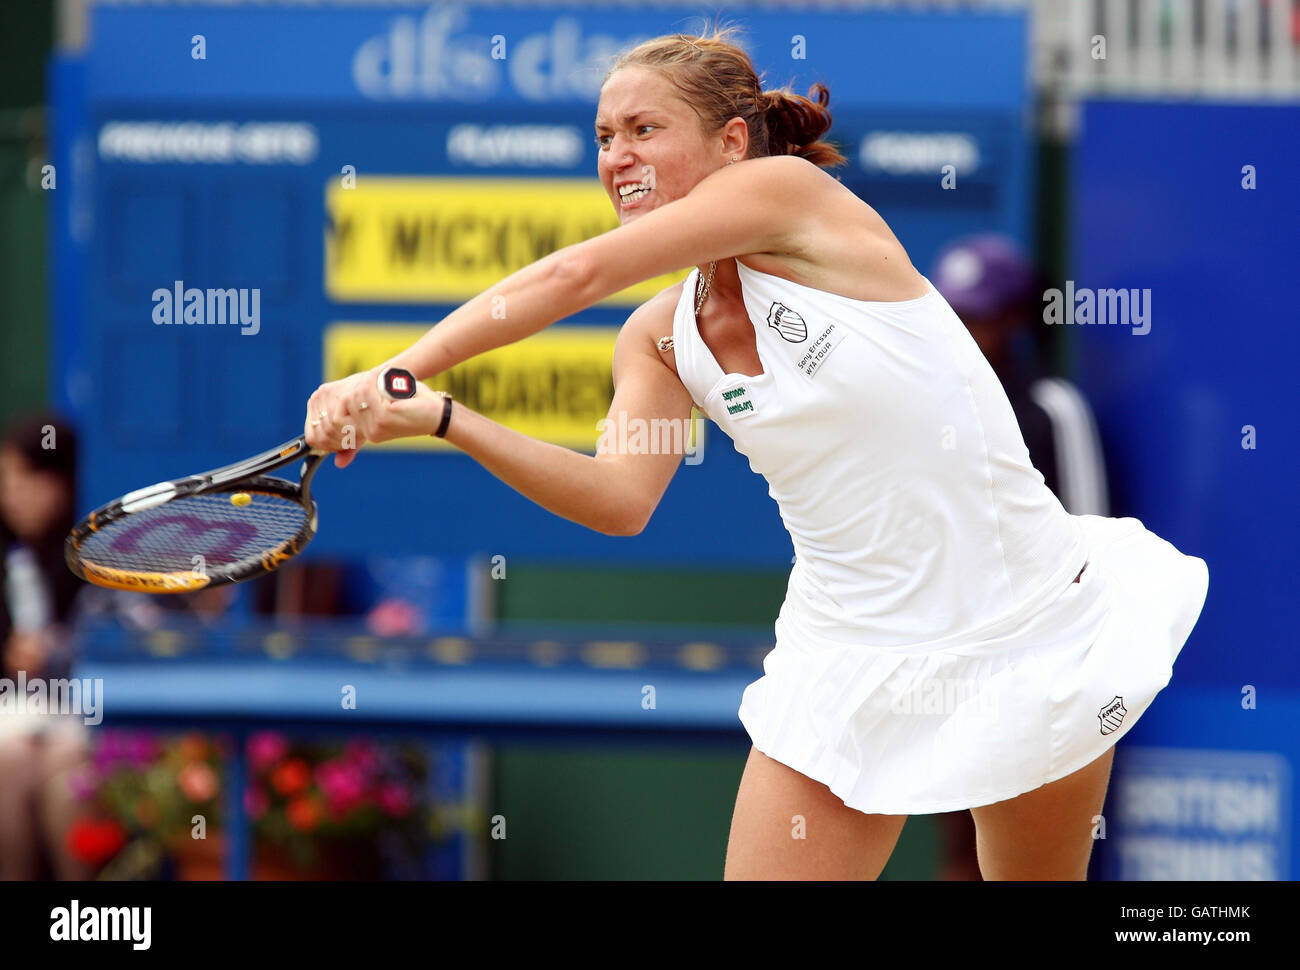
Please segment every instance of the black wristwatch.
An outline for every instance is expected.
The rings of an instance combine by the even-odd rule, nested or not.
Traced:
[[[444,438],[449,426],[452,410],[453,399],[451,393],[442,391],[444,401],[442,414],[437,429],[433,432],[433,436],[440,438]]]

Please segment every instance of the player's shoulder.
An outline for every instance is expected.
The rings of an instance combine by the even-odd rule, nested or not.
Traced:
[[[630,342],[639,348],[653,350],[656,342],[661,337],[672,333],[674,316],[681,297],[684,280],[666,287],[653,297],[641,304],[629,315],[620,332],[619,342]]]
[[[756,190],[776,191],[781,198],[801,203],[811,198],[817,198],[829,190],[838,199],[845,189],[840,178],[808,159],[795,155],[777,155],[746,160],[744,172],[761,183],[755,186]]]

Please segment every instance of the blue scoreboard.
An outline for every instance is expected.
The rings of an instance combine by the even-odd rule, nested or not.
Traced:
[[[86,443],[83,508],[145,483],[236,460],[296,434],[307,397],[318,383],[377,363],[496,280],[556,248],[614,227],[617,220],[595,177],[594,106],[610,55],[652,35],[700,29],[690,10],[617,11],[444,5],[283,8],[260,4],[226,8],[95,6],[88,50],[52,65],[59,188],[54,238],[57,332],[56,381],[62,404],[78,417]],[[1025,241],[1031,197],[1025,21],[1023,14],[734,12],[767,86],[829,84],[836,139],[849,159],[842,180],[886,217],[923,272],[943,242],[972,230],[998,230]],[[791,548],[765,484],[717,430],[700,420],[699,461],[682,466],[649,527],[639,537],[610,539],[552,515],[502,485],[465,456],[427,442],[369,449],[345,473],[328,469],[316,478],[323,523],[309,555],[513,553],[548,559],[788,565]],[[465,364],[440,378],[471,406],[526,433],[590,453],[611,396],[610,355],[615,332],[634,306],[668,281],[646,282],[521,343]]]

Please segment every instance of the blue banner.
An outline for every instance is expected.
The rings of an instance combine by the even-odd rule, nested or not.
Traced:
[[[89,71],[90,92],[98,102],[151,100],[171,104],[223,103],[233,100],[306,103],[339,102],[362,104],[440,103],[466,105],[594,103],[610,57],[642,40],[669,33],[696,33],[703,25],[697,8],[571,10],[447,5],[311,9],[258,4],[231,9],[94,6]],[[744,41],[770,86],[827,80],[840,103],[912,106],[951,104],[985,108],[1021,106],[1027,99],[1027,22],[1023,13],[746,11],[727,11],[747,29]]]

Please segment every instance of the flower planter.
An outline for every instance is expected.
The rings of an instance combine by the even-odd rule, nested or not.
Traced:
[[[323,850],[320,865],[309,870],[297,867],[287,853],[275,846],[259,845],[254,852],[249,875],[252,881],[318,881],[373,880],[381,878],[381,868],[376,854],[367,846],[343,845]],[[203,840],[185,840],[172,846],[171,850],[176,866],[177,878],[182,881],[221,881],[226,879],[225,854],[226,841],[222,832]]]

